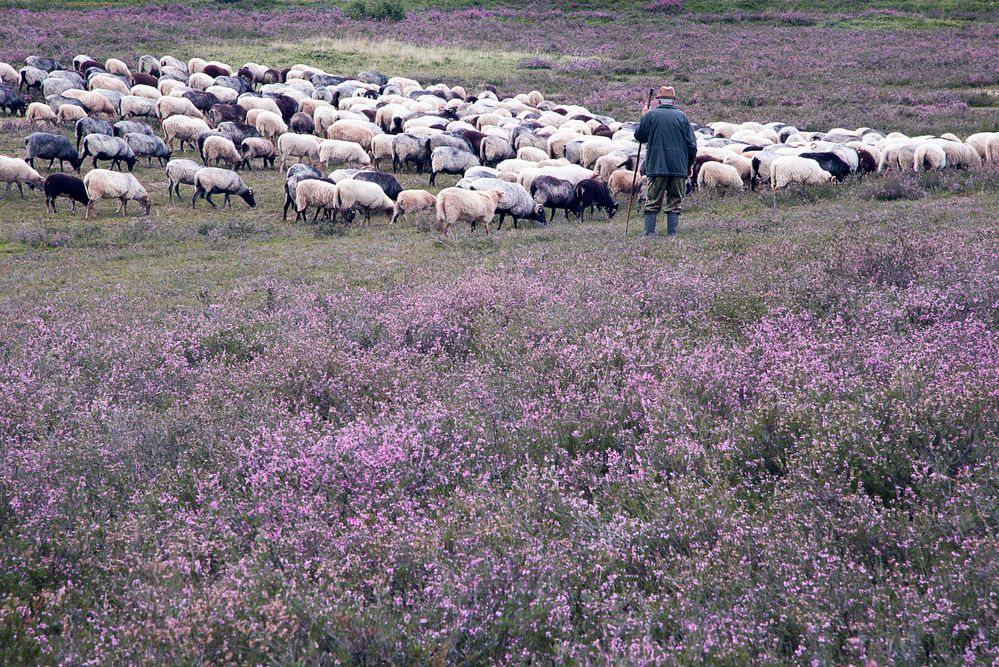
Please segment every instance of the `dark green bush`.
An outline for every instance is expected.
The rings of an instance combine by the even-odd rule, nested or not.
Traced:
[[[349,18],[356,20],[400,21],[406,18],[406,12],[401,0],[352,0],[343,8],[343,13]]]

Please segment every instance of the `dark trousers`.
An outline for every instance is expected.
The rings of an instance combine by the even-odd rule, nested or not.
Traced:
[[[685,191],[687,176],[662,175],[648,177],[647,199],[644,209],[644,213],[657,213],[661,211],[680,213],[682,196]]]

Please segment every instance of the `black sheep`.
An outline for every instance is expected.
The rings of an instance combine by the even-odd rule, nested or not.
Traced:
[[[599,179],[586,179],[576,184],[575,193],[579,210],[579,221],[583,223],[583,215],[586,208],[590,208],[592,213],[595,208],[603,208],[607,214],[608,219],[612,219],[620,206],[611,194],[607,185]]]
[[[216,105],[220,103],[219,98],[212,93],[198,90],[187,90],[181,95],[185,98],[189,100],[197,109],[203,113],[207,113]]]
[[[298,104],[294,99],[286,95],[279,94],[271,96],[278,108],[285,123],[289,123],[292,118],[298,110]]]
[[[226,122],[235,123],[244,123],[246,116],[246,109],[237,104],[229,103],[217,103],[210,108],[207,114],[207,121],[211,126],[216,127]]]
[[[470,144],[475,155],[479,155],[481,151],[481,142],[488,135],[474,130],[462,130],[457,133],[464,138]]]
[[[66,197],[72,201],[72,212],[74,212],[77,201],[85,206],[89,204],[90,200],[83,181],[78,177],[66,174],[56,173],[48,176],[44,182],[43,189],[46,199],[46,209],[57,213],[55,201],[58,197]]]
[[[246,124],[231,122],[220,123],[217,129],[222,135],[230,139],[235,146],[240,146],[243,140],[247,138],[261,136],[254,126]]]
[[[146,85],[154,88],[158,86],[158,78],[150,74],[140,72],[132,73],[132,85]]]
[[[0,106],[4,111],[13,115],[19,114],[23,117],[26,113],[27,103],[21,95],[7,86],[0,83]]]
[[[800,154],[800,157],[815,160],[823,170],[829,173],[835,177],[837,181],[843,181],[851,172],[849,165],[841,158],[837,155],[831,152],[809,152]]]
[[[403,188],[398,180],[390,174],[374,171],[362,170],[354,175],[353,180],[372,182],[378,185],[391,200],[395,201]]]
[[[63,135],[43,132],[37,132],[30,135],[24,140],[26,148],[26,161],[34,169],[34,159],[50,159],[48,169],[51,169],[55,160],[59,160],[61,171],[64,167],[64,162],[69,162],[75,171],[79,172],[83,160],[71,141]]]
[[[231,73],[228,70],[217,65],[209,64],[203,68],[202,72],[208,76],[215,78],[226,76],[230,76]]]
[[[315,124],[312,116],[304,112],[296,112],[292,117],[290,121],[289,126],[292,132],[303,134],[313,134],[315,131]]]

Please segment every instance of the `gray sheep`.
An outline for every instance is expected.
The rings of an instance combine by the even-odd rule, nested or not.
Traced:
[[[407,134],[399,134],[392,141],[393,157],[393,171],[398,172],[400,168],[404,168],[407,163],[413,163],[418,173],[422,173],[423,169],[430,161],[430,141],[425,138]]]
[[[519,220],[524,219],[533,221],[544,226],[546,222],[544,207],[534,200],[528,191],[517,183],[512,183],[489,178],[479,178],[467,183],[468,189],[477,191],[502,190],[504,194],[500,199],[496,211],[500,217],[497,229],[501,228],[506,216],[510,215],[513,219],[514,227],[517,228]]]
[[[442,146],[433,150],[431,157],[431,165],[430,186],[435,184],[437,174],[442,173],[454,175],[461,175],[468,169],[480,166],[479,160],[473,155],[465,151],[446,146]]]
[[[159,137],[151,136],[141,133],[130,133],[125,135],[125,140],[134,153],[136,158],[147,157],[147,164],[151,165],[151,161],[154,157],[160,162],[161,166],[165,165],[171,158],[172,152],[166,144]]]
[[[61,171],[64,167],[64,162],[69,162],[75,171],[79,172],[83,160],[71,141],[66,137],[60,134],[38,132],[30,135],[25,139],[26,153],[25,161],[34,168],[34,159],[49,159],[48,169],[51,169],[55,160],[59,160]]]
[[[122,160],[126,163],[129,172],[133,172],[136,159],[136,155],[125,139],[118,137],[111,137],[99,134],[91,134],[84,139],[83,144],[84,149],[80,159],[92,156],[92,165],[94,169],[99,169],[98,160],[110,160],[112,170],[117,166],[120,170]]]
[[[76,144],[77,149],[79,151],[83,138],[91,134],[100,134],[108,136],[114,136],[114,129],[110,123],[106,121],[88,117],[77,121],[75,126]]]

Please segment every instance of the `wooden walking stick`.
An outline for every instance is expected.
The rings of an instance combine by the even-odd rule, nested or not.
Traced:
[[[626,238],[629,232],[630,221],[635,195],[635,191],[638,173],[640,166],[641,152],[643,144],[640,141],[638,148],[635,167],[629,200],[629,204],[626,219]],[[646,107],[650,109],[654,93],[654,88],[649,88],[648,97]]]

